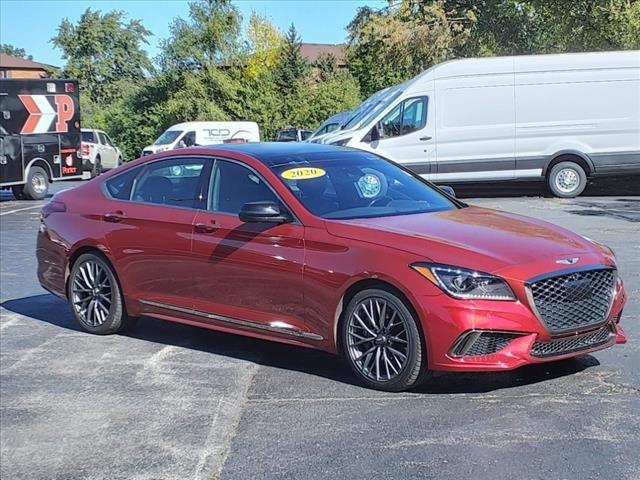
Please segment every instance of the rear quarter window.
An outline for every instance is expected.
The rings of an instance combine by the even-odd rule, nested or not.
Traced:
[[[127,170],[127,171],[108,180],[104,183],[106,192],[110,198],[121,200],[129,200],[131,197],[131,193],[134,182],[140,171],[140,167]]]

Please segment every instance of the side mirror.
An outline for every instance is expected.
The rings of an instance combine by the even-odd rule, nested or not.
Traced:
[[[451,197],[456,198],[455,190],[450,186],[444,185],[439,186],[439,188]]]
[[[287,223],[291,221],[290,215],[286,212],[282,212],[278,204],[271,201],[259,201],[255,202],[248,202],[243,205],[239,214],[240,220],[246,223],[258,223],[262,222],[271,223]]]
[[[379,125],[377,124],[372,127],[372,128],[369,135],[371,143],[372,142],[379,141],[381,137],[380,134]]]
[[[184,140],[180,140],[178,144],[178,148],[186,148],[186,144]]]

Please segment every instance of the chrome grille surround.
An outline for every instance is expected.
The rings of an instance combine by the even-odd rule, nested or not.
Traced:
[[[606,323],[613,302],[616,279],[616,269],[612,267],[592,266],[566,270],[542,277],[538,277],[526,283],[526,289],[529,302],[533,310],[551,334],[559,334],[584,330]]]
[[[555,339],[548,341],[537,341],[533,343],[530,354],[535,357],[545,357],[558,356],[576,352],[607,344],[616,336],[609,325],[585,334],[566,337]]]

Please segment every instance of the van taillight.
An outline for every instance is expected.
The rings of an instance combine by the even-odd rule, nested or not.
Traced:
[[[86,143],[82,143],[81,148],[81,154],[83,157],[91,155],[90,154],[90,146],[87,144]]]

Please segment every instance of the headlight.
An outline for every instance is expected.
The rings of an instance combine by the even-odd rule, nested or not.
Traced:
[[[352,139],[350,138],[345,138],[347,139],[342,139],[335,142],[332,142],[331,145],[340,146],[344,146]]]
[[[410,266],[419,273],[439,287],[446,293],[455,298],[462,299],[471,299],[504,300],[515,301],[516,297],[507,283],[502,279],[493,275],[453,266],[423,263],[415,263]]]

